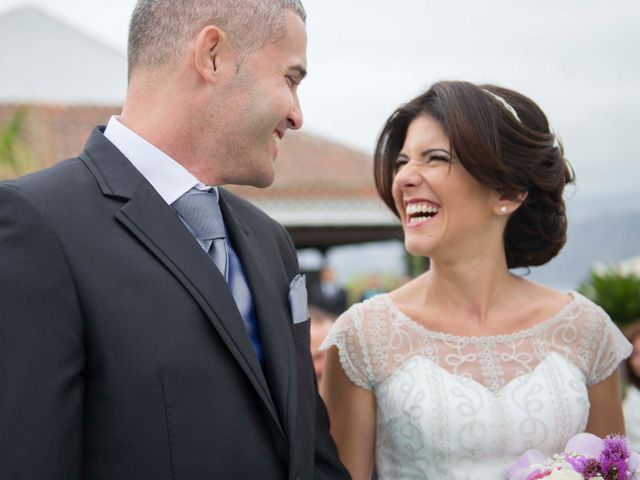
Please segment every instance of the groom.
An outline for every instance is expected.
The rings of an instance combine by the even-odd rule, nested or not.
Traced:
[[[240,184],[266,187],[272,183],[279,139],[303,123],[296,88],[306,74],[305,12],[298,0],[138,0],[129,31],[129,87],[122,114],[94,130],[80,156],[33,175],[0,184],[0,479],[61,480],[348,479],[329,436],[326,412],[317,394],[309,349],[309,325],[303,279],[299,278],[295,251],[286,230],[251,205],[217,185]]]

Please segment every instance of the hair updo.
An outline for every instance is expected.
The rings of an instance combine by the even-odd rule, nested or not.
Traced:
[[[565,185],[574,181],[574,174],[564,155],[562,146],[550,129],[549,123],[544,113],[532,100],[514,91],[492,85],[476,85],[467,82],[450,81],[436,83],[426,92],[397,109],[387,121],[378,139],[374,160],[374,177],[378,194],[395,215],[399,216],[392,195],[392,186],[396,171],[395,162],[404,142],[409,125],[416,117],[427,115],[440,122],[449,140],[452,153],[477,181],[514,201],[523,193],[527,194],[522,204],[509,218],[504,233],[505,254],[509,268],[540,266],[556,256],[566,241],[567,221],[563,192]]]

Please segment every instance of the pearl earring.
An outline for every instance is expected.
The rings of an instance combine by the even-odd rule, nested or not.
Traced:
[[[500,211],[500,212],[504,214],[508,212],[508,208],[505,206],[501,206]]]

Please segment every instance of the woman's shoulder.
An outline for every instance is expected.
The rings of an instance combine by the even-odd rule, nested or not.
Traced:
[[[610,317],[604,309],[593,301],[577,291],[572,290],[568,293],[573,298],[565,310],[563,317],[585,329],[596,331],[604,331],[610,329],[617,329]]]
[[[557,350],[570,358],[585,374],[588,386],[598,383],[606,379],[631,352],[631,346],[618,327],[603,308],[582,294],[576,291],[571,291],[572,301],[557,318],[553,328],[548,329],[547,337],[553,350]]]
[[[563,291],[544,286],[533,282],[527,282],[526,286],[529,294],[525,296],[530,310],[524,309],[530,314],[540,319],[537,323],[543,331],[552,330],[556,327],[565,328],[569,325],[579,325],[583,328],[602,328],[612,321],[604,310],[594,302],[575,290]]]
[[[334,346],[337,348],[343,370],[353,383],[363,388],[370,390],[388,375],[389,365],[388,358],[391,351],[390,339],[396,331],[396,321],[397,315],[387,293],[383,293],[353,305],[339,317],[321,347],[322,351]]]
[[[393,306],[390,301],[388,293],[380,293],[370,298],[354,304],[347,310],[338,317],[335,324],[336,328],[341,327],[346,327],[359,329],[368,327],[371,323],[383,323],[391,320],[394,315]]]
[[[577,291],[569,290],[569,298],[563,306],[557,306],[555,314],[548,316],[546,320],[537,325],[533,330],[556,346],[568,352],[572,351],[584,357],[588,351],[592,350],[598,342],[607,332],[617,328],[608,315],[601,307]]]

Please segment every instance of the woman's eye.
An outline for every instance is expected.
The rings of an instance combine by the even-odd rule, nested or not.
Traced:
[[[428,160],[429,163],[434,162],[442,162],[449,163],[450,161],[449,157],[445,156],[435,155],[433,155],[429,157]]]
[[[397,172],[402,166],[406,165],[407,161],[408,160],[404,159],[400,158],[395,161],[394,166],[394,167]]]

